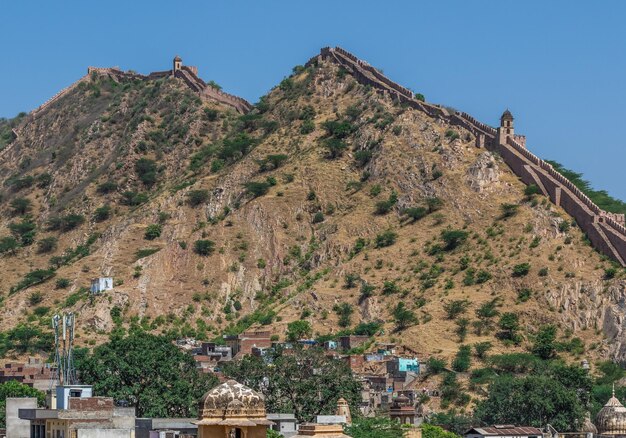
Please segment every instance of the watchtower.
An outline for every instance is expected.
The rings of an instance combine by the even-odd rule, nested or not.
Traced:
[[[177,71],[181,69],[182,67],[182,60],[177,54],[173,60],[173,67],[172,74],[175,75]]]
[[[498,139],[500,144],[506,144],[507,137],[514,137],[514,118],[511,113],[508,109],[505,110],[500,119],[500,126],[498,129]]]

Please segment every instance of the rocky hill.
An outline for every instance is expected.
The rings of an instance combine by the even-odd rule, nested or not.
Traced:
[[[367,63],[348,65],[328,51],[297,68],[254,106],[225,97],[196,77],[194,69],[180,75],[137,75],[110,69],[91,69],[89,74],[41,109],[0,125],[0,174],[2,197],[0,222],[1,316],[3,352],[8,356],[40,350],[48,341],[49,316],[55,312],[72,310],[78,313],[80,344],[95,345],[117,326],[138,325],[174,336],[209,338],[255,325],[266,325],[283,338],[289,322],[303,319],[313,326],[313,335],[333,334],[360,324],[360,332],[376,331],[376,339],[397,341],[425,356],[453,357],[460,343],[492,342],[496,350],[524,350],[541,324],[557,323],[564,354],[572,359],[626,359],[626,347],[621,343],[626,294],[625,272],[619,265],[619,242],[602,246],[600,241],[620,227],[615,218],[588,207],[597,235],[557,205],[547,181],[557,177],[548,170],[512,172],[506,153],[489,146],[496,131],[460,113],[425,102],[389,81]],[[111,275],[115,289],[93,297],[88,292],[91,278]],[[498,324],[498,313],[519,318],[519,329]]]

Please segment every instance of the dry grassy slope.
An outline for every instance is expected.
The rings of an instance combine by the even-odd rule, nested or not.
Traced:
[[[157,330],[198,324],[199,319],[219,331],[230,323],[223,313],[224,305],[238,300],[243,306],[235,318],[261,308],[276,310],[282,319],[271,324],[276,333],[285,333],[287,323],[299,318],[304,308],[312,311],[308,319],[319,334],[338,331],[333,305],[345,301],[355,306],[352,322],[378,320],[385,321],[385,339],[394,339],[422,353],[451,357],[459,346],[453,321],[446,320],[442,306],[445,301],[467,298],[472,304],[465,316],[474,320],[474,308],[495,297],[502,297],[501,311],[519,312],[526,334],[543,322],[554,322],[583,339],[588,349],[584,357],[622,356],[620,342],[604,340],[603,330],[611,339],[621,334],[620,301],[625,295],[624,281],[602,281],[604,260],[585,243],[578,228],[559,233],[559,222],[570,219],[563,211],[542,200],[533,207],[523,196],[524,187],[500,159],[474,147],[471,135],[459,131],[460,138],[452,141],[445,136],[448,126],[417,111],[399,107],[340,73],[334,65],[323,63],[292,78],[293,88],[277,87],[266,97],[269,109],[262,118],[277,121],[279,128],[265,137],[259,129],[251,134],[262,140],[249,155],[213,175],[206,167],[189,188],[170,190],[192,176],[187,170],[189,156],[203,145],[224,136],[235,117],[219,106],[222,116],[213,123],[202,117],[202,105],[179,83],[169,81],[146,85],[134,85],[123,91],[101,81],[99,98],[86,86],[25,128],[13,152],[0,163],[3,177],[13,173],[24,156],[34,156],[25,173],[50,172],[54,178],[50,190],[34,189],[27,195],[36,202],[36,218],[43,222],[58,205],[87,215],[106,201],[117,207],[113,218],[99,225],[91,221],[74,231],[59,235],[58,253],[85,240],[94,230],[102,233],[89,256],[58,270],[57,276],[73,280],[69,290],[55,290],[53,280],[5,298],[1,325],[6,329],[25,319],[36,320],[27,299],[35,290],[44,293],[43,306],[60,309],[65,298],[99,274],[111,275],[124,282],[106,295],[76,304],[82,342],[99,342],[112,326],[109,310],[116,305],[124,309],[124,319],[170,316]],[[96,184],[112,178],[124,189],[141,189],[133,170],[135,160],[144,156],[155,158],[165,166],[147,204],[134,208],[117,205],[118,194],[104,197],[95,192]],[[346,140],[352,148],[340,158],[328,161],[319,140],[325,135],[320,123],[342,117],[352,105],[365,109],[353,123],[360,128]],[[44,267],[50,255],[38,255],[33,246],[0,259],[3,294],[30,269]],[[148,147],[144,155],[137,145],[183,101],[188,110],[175,117],[188,131],[179,137],[171,134],[160,148]],[[440,232],[448,227],[470,231],[468,243],[438,260],[425,251],[430,244],[440,241]],[[389,310],[402,300],[420,317],[420,324],[394,335]],[[404,207],[423,205],[426,196],[443,199],[441,210],[412,225],[399,214]],[[483,285],[463,286],[464,273],[457,270],[462,256],[469,256],[471,268],[488,270],[494,278]],[[343,289],[343,277],[351,272],[377,287],[373,297],[358,305],[358,289]],[[244,195],[243,183],[262,180],[273,175],[278,184],[256,200]],[[257,161],[277,152],[290,156],[280,169],[260,174]],[[296,117],[307,104],[315,108],[316,131],[300,135],[301,121]],[[158,222],[159,211],[170,214],[159,240],[143,240],[146,225]],[[185,204],[186,192],[196,189],[210,189],[210,200],[195,209]],[[394,189],[398,194],[397,206],[387,215],[373,215],[375,203],[388,197]],[[191,249],[195,240],[205,238],[215,241],[217,249],[209,258],[196,255]],[[390,228],[399,234],[396,245],[374,249],[374,236]],[[356,166],[353,151],[373,146],[373,157],[363,170]],[[435,264],[443,269],[432,287],[425,288],[420,276]],[[298,266],[293,248],[310,253],[308,277]],[[525,261],[533,265],[529,275],[520,279],[511,277],[512,267]],[[395,280],[404,292],[383,297],[381,287],[385,280]],[[521,204],[513,218],[499,219],[503,202]],[[350,260],[349,253],[358,237],[371,241],[365,250]],[[65,146],[68,160],[60,165],[44,158]],[[393,115],[393,123],[382,129],[368,119],[388,113]],[[128,126],[140,101],[144,117],[136,130]],[[137,249],[159,247],[161,251],[135,262]],[[282,278],[292,282],[270,299],[269,289]],[[360,189],[345,189],[349,182],[358,181],[365,170],[370,176]],[[519,304],[516,294],[525,287],[533,290],[531,300]],[[493,339],[493,333],[479,338],[470,331],[466,343]],[[312,215],[321,210],[325,215],[324,223],[312,224]],[[231,212],[213,226],[207,222],[221,214],[227,206]],[[369,193],[375,184],[383,189],[377,197]],[[542,238],[536,249],[528,246],[537,235]],[[549,275],[538,277],[538,269],[546,267]],[[11,219],[4,213],[2,217],[3,229]],[[141,266],[141,275],[134,279],[135,266]],[[455,284],[450,290],[443,287],[449,279]],[[487,236],[489,227],[499,232]],[[506,349],[496,340],[496,350]],[[259,269],[259,258],[267,264]],[[39,232],[38,238],[53,233]]]

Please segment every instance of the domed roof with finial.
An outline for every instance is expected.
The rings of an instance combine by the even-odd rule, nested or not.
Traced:
[[[264,400],[263,396],[250,388],[233,380],[228,381],[208,391],[201,399],[199,409],[199,414],[200,420],[195,424],[204,425],[220,425],[243,426],[268,425],[274,424],[271,421],[267,420]]]
[[[174,59],[175,62],[182,62],[182,58],[178,55],[176,55]]]
[[[506,109],[503,113],[501,117],[501,120],[508,120],[513,121],[514,119],[512,113],[508,110],[510,109]]]
[[[612,396],[598,413],[595,420],[596,425],[599,433],[605,435],[626,435],[626,409],[615,396],[615,391],[613,386]]]

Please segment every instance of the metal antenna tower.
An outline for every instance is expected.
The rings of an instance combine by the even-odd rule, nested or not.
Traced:
[[[55,370],[52,376],[51,387],[57,385],[62,386],[76,384],[76,373],[73,361],[73,343],[74,339],[75,317],[72,312],[61,315],[54,315],[52,318],[52,327],[54,331],[55,341]]]

